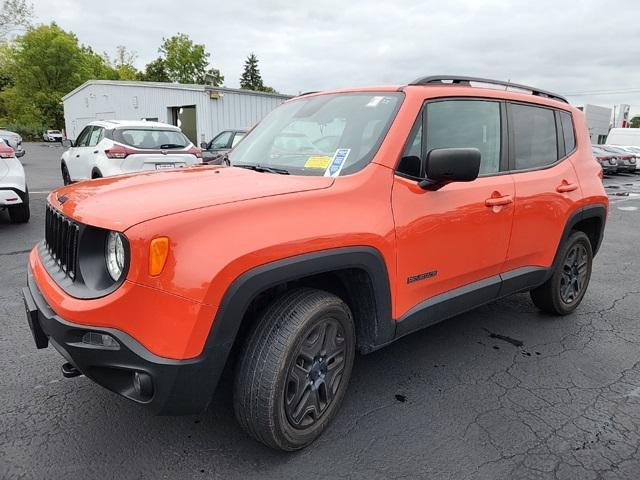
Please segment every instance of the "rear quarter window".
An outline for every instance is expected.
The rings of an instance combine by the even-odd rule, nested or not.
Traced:
[[[565,151],[568,154],[572,152],[575,149],[576,145],[573,122],[571,114],[564,112],[559,112],[561,121],[561,125],[564,137]]]

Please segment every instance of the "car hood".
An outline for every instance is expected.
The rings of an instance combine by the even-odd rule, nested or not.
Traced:
[[[147,220],[189,210],[271,196],[327,188],[333,184],[333,178],[312,176],[294,176],[257,172],[242,168],[228,167],[193,167],[187,168],[104,178],[83,182],[58,189],[49,195],[49,202],[68,216],[82,223],[120,231]]]

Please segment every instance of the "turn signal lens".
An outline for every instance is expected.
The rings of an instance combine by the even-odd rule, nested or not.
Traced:
[[[169,237],[157,237],[151,241],[149,249],[149,274],[152,276],[156,276],[161,273],[165,265],[169,250]]]

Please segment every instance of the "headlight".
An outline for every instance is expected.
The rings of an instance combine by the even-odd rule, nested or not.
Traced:
[[[120,280],[124,270],[125,264],[125,251],[121,233],[109,232],[106,243],[106,259],[107,269],[112,279],[116,282]]]

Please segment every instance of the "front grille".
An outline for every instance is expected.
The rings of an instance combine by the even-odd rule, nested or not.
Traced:
[[[45,245],[52,258],[58,265],[63,272],[72,279],[76,277],[79,225],[74,221],[69,219],[56,210],[51,205],[47,204],[45,223]]]

